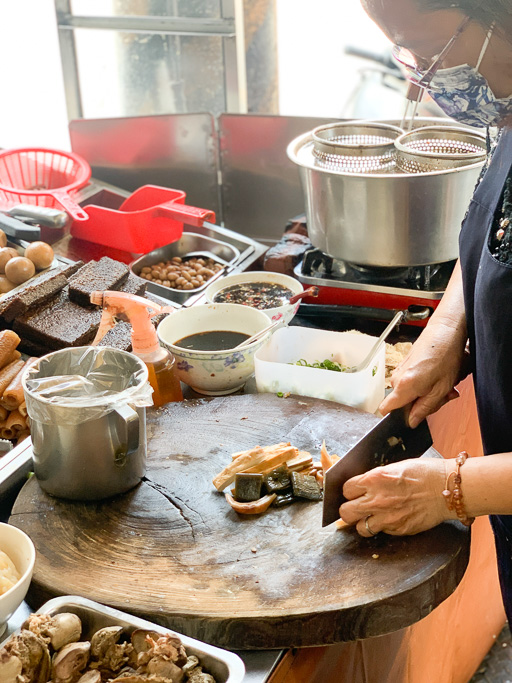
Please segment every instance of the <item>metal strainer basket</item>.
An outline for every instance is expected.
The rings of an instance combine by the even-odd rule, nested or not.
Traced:
[[[372,173],[390,171],[394,169],[396,156],[395,139],[402,134],[403,130],[398,127],[387,124],[358,122],[341,122],[319,126],[312,131],[313,147],[313,154],[316,165],[327,170],[349,173]]]
[[[396,164],[401,171],[408,173],[421,173],[446,170],[461,167],[483,161],[487,153],[485,138],[477,133],[454,127],[444,126],[429,126],[403,134],[395,140],[395,146],[397,151]]]

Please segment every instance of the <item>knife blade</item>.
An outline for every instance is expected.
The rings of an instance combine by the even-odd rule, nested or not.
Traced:
[[[426,419],[413,430],[407,425],[408,405],[391,412],[381,420],[335,464],[328,469],[324,477],[324,489],[322,526],[324,527],[339,519],[339,507],[347,500],[343,495],[343,484],[354,476],[362,474],[376,467],[420,456],[433,445],[432,439]]]

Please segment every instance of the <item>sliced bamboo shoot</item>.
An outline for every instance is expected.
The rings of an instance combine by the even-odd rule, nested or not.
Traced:
[[[285,459],[292,457],[295,450],[289,443],[282,443],[275,445],[263,448],[258,446],[246,452],[235,459],[213,479],[213,483],[217,490],[222,491],[233,482],[237,473],[246,472],[251,468],[278,455],[285,454]]]

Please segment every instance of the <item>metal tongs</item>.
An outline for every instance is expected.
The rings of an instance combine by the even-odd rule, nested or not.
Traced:
[[[37,241],[41,239],[40,225],[53,229],[61,229],[66,223],[68,218],[66,213],[52,208],[20,204],[9,209],[0,209],[0,228],[5,232],[9,239],[18,243],[22,240],[29,242]]]
[[[396,326],[400,325],[403,321],[423,320],[429,317],[430,313],[430,309],[426,307],[414,312],[407,310],[398,311],[384,330],[364,359],[358,364],[345,370],[346,373],[353,373],[358,372],[364,369],[370,364],[382,342],[387,338],[394,328]]]

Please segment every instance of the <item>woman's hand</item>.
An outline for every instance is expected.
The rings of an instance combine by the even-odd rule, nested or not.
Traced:
[[[379,409],[384,415],[394,409],[410,404],[412,405],[409,415],[409,425],[414,428],[427,416],[435,412],[450,400],[457,398],[459,394],[454,387],[463,377],[466,338],[449,324],[432,320],[414,344],[409,354],[393,373],[391,379],[393,390],[382,403]]]
[[[356,529],[361,536],[369,537],[381,531],[393,535],[412,535],[431,528],[448,519],[457,519],[456,514],[449,511],[442,494],[445,487],[447,468],[447,461],[440,458],[422,458],[408,460],[373,469],[362,475],[354,477],[345,483],[342,494],[349,500],[340,507],[340,516],[348,524],[356,524]]]

